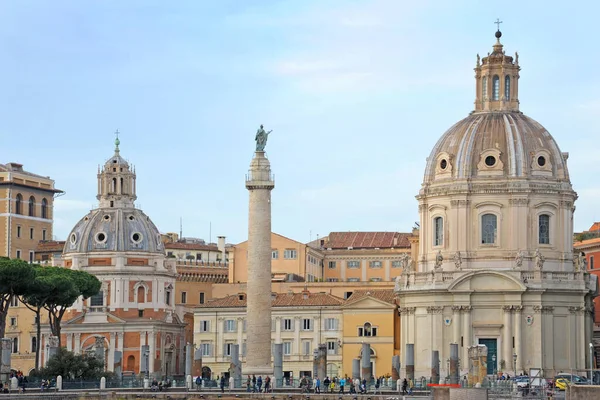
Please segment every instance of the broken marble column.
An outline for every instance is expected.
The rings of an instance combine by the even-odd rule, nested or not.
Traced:
[[[197,349],[194,353],[193,372],[193,376],[198,376],[202,377],[202,351],[201,349]]]
[[[459,384],[459,377],[458,354],[458,343],[450,343],[450,383],[453,384]]]
[[[406,344],[405,364],[406,366],[406,378],[414,381],[414,344]]]
[[[395,389],[395,385],[397,381],[400,377],[400,355],[396,355],[392,357],[392,368],[391,379],[392,383],[391,385],[392,389]]]
[[[276,387],[283,387],[283,343],[277,343],[273,345],[273,354],[274,376],[274,380]]]
[[[185,355],[186,353],[185,360],[185,376],[192,375],[192,357],[193,347],[191,343],[187,343],[186,346],[186,350]]]
[[[372,374],[371,368],[370,353],[370,344],[366,343],[362,343],[361,365],[361,369],[362,379],[367,381],[367,385],[371,382]]]
[[[234,382],[234,387],[241,387],[242,381],[242,377],[241,364],[239,356],[239,344],[235,344],[231,346],[231,360],[230,377],[232,377]]]
[[[319,356],[317,368],[317,376],[322,380],[326,377],[327,371],[327,345],[325,344],[319,344],[318,347],[318,352]]]
[[[438,384],[440,379],[440,374],[439,367],[440,369],[439,355],[439,351],[433,349],[432,354],[431,375],[431,383]]]
[[[360,381],[361,375],[361,360],[357,358],[352,360],[352,379],[359,379]]]

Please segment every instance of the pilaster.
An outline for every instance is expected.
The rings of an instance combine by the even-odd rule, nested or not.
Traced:
[[[109,343],[108,356],[107,365],[105,366],[107,371],[114,372],[115,356],[116,340],[116,336],[115,332],[110,332],[109,335]]]

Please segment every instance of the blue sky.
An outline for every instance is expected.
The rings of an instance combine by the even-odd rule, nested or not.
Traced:
[[[138,203],[163,232],[177,231],[182,216],[184,235],[208,239],[211,222],[213,239],[224,234],[232,244],[247,239],[247,193],[243,183],[254,147],[254,133],[261,123],[273,131],[266,147],[277,183],[273,195],[273,230],[303,242],[335,230],[409,231],[418,217],[416,199],[429,150],[446,129],[472,111],[474,96],[473,69],[477,53],[486,54],[494,44],[495,20],[500,17],[506,53],[519,52],[521,110],[544,125],[569,155],[572,183],[579,194],[574,229],[584,230],[600,217],[597,165],[599,141],[597,117],[600,112],[600,53],[594,48],[599,4],[588,2],[507,1],[501,2],[459,1],[340,0],[88,1],[50,1],[7,0],[0,2],[0,138],[0,162],[19,161],[30,171],[51,176],[66,194],[55,202],[55,236],[64,240],[72,226],[96,203],[96,167],[112,155],[115,129],[121,131],[121,154],[137,167]]]

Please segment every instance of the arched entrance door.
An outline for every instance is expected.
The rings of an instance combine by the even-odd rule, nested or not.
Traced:
[[[135,371],[135,358],[133,355],[129,355],[127,359],[127,364],[126,370],[129,371]]]
[[[202,379],[209,379],[210,381],[212,372],[211,369],[207,366],[203,366],[202,369],[202,376],[201,374]]]

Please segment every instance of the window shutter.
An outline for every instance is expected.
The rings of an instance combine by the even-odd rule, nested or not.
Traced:
[[[337,330],[339,329],[338,326],[338,319],[336,318],[334,319],[333,320],[333,326],[334,328],[332,329]]]
[[[235,320],[233,320],[233,330],[234,332],[237,331],[237,321]]]
[[[245,357],[246,355],[246,344],[245,340],[242,344],[242,356]]]
[[[225,332],[226,332],[227,323],[226,325],[227,320],[223,320],[223,326],[222,331]]]
[[[243,321],[243,332],[246,332],[247,326],[247,321],[245,318]]]
[[[227,344],[223,344],[223,356],[224,358],[227,354],[226,350],[227,348]]]
[[[361,337],[363,336],[363,328],[361,327],[362,328],[358,328],[358,336]]]
[[[283,331],[285,330],[285,321],[287,320],[282,318],[280,321],[281,327],[280,325],[280,330]]]
[[[295,325],[294,327],[295,322],[295,318],[291,318],[290,320],[291,324],[290,323],[291,327],[291,331],[294,331],[295,329]]]
[[[271,325],[271,331],[274,332],[276,331],[276,321],[273,317]]]
[[[336,341],[334,341],[334,354],[337,355],[338,353],[338,342]]]
[[[206,323],[206,331],[209,332],[210,332],[210,325],[211,323],[209,319]]]

